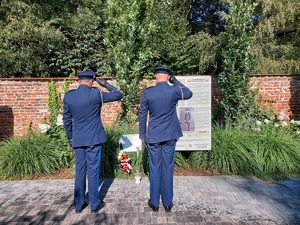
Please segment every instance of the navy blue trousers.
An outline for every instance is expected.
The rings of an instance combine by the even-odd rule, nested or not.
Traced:
[[[154,206],[159,206],[160,198],[161,197],[164,206],[169,207],[173,202],[173,182],[174,170],[175,152],[175,148],[177,139],[173,139],[175,140],[171,140],[159,143],[150,143],[147,145],[148,149],[149,162],[150,172],[150,195],[151,201]]]
[[[93,146],[74,148],[75,152],[76,162],[75,167],[76,173],[75,177],[74,198],[74,204],[75,210],[81,210],[84,204],[85,199],[86,185],[86,174],[88,177],[88,190],[89,202],[91,210],[96,210],[99,205],[101,204],[101,200],[99,198],[100,174],[100,168],[102,149],[102,145],[96,145],[98,146]]]

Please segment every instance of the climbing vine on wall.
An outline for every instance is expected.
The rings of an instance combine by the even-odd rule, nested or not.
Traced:
[[[52,128],[54,128],[58,125],[56,125],[58,116],[61,111],[62,107],[61,95],[57,89],[56,84],[53,80],[47,84],[48,88],[48,100],[49,118],[49,123]],[[66,79],[63,84],[62,87],[63,91],[66,92],[68,91],[69,85],[74,81]]]
[[[55,83],[53,80],[47,84],[48,88],[48,101],[49,117],[49,121],[51,128],[56,127],[57,118],[61,108],[60,98],[60,94],[56,87]]]

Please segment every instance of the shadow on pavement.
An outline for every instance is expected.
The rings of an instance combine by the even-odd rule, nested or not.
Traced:
[[[244,177],[239,182],[235,182],[231,185],[235,185],[237,188],[244,190],[250,194],[253,199],[261,202],[270,205],[270,207],[262,210],[269,210],[270,212],[274,212],[279,211],[277,215],[286,219],[284,224],[295,225],[300,225],[300,186],[299,181],[297,181],[292,177],[285,179],[280,180],[276,182],[268,182],[260,180],[254,177]]]

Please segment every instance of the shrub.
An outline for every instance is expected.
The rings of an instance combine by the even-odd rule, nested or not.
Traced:
[[[56,145],[55,141],[48,136],[31,133],[26,136],[22,137],[13,137],[1,143],[0,152],[0,170],[1,178],[7,179],[8,178],[22,178],[26,176],[33,175],[37,175],[43,173],[50,174],[59,168],[59,160],[58,162],[59,155],[57,150],[56,152]]]
[[[254,37],[253,20],[253,15],[256,4],[241,0],[229,1],[229,12],[226,17],[226,22],[225,31],[220,35],[221,47],[220,72],[218,78],[219,85],[222,92],[222,98],[221,103],[224,109],[224,116],[226,121],[236,123],[240,119],[240,115],[245,115],[250,108],[253,107],[253,98],[251,92],[249,75],[255,67],[255,62],[253,53],[251,51],[251,47],[253,44]]]
[[[287,176],[291,174],[296,174],[300,172],[300,148],[299,143],[300,139],[300,135],[295,132],[290,130],[288,125],[284,126],[275,126],[277,121],[264,123],[258,121],[254,125],[244,120],[237,125],[233,126],[228,124],[224,126],[220,125],[214,125],[212,131],[212,142],[211,159],[208,163],[206,152],[198,151],[191,153],[190,160],[194,169],[198,169],[201,167],[218,170],[220,173],[242,175],[254,175],[260,178],[265,178],[269,175]]]
[[[188,157],[186,155],[190,152],[184,152],[176,151],[175,156],[175,169],[178,170],[182,169],[186,169],[190,168],[190,166],[188,162]]]
[[[51,140],[55,142],[55,151],[57,151],[58,155],[58,160],[60,168],[68,168],[72,167],[75,163],[75,159],[73,150],[72,150],[68,140],[63,126],[61,125],[59,126],[53,126],[48,130],[46,134],[48,135]]]
[[[252,159],[247,146],[251,140],[248,140],[247,131],[241,126],[236,126],[234,127],[230,125],[220,126],[222,125],[214,125],[212,132],[212,147],[211,158],[208,163],[207,154],[208,153],[200,151],[192,152],[190,158],[193,168],[198,169],[202,167],[218,170],[220,173],[233,174],[251,174],[255,168],[253,164]]]
[[[57,72],[57,68],[51,66],[51,59],[55,58],[54,53],[63,49],[65,37],[60,30],[52,26],[54,21],[46,21],[40,17],[42,9],[41,4],[25,1],[1,1],[1,17],[0,21],[4,23],[1,24],[0,43],[0,77],[42,77],[54,75],[61,75]]]
[[[260,131],[250,134],[252,140],[253,140],[251,148],[249,148],[249,152],[252,154],[252,158],[255,160],[257,167],[254,174],[258,177],[263,177],[267,175],[274,175],[287,176],[293,173],[300,173],[300,156],[299,135],[288,131],[282,127],[268,126],[260,129]]]

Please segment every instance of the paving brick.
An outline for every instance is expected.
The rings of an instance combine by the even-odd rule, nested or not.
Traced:
[[[140,185],[136,185],[132,179],[104,179],[100,195],[106,203],[105,208],[95,214],[91,214],[89,206],[85,208],[81,214],[76,214],[73,205],[73,180],[44,180],[0,181],[0,224],[18,224],[22,225],[29,224],[57,224],[62,225],[81,224],[132,224],[163,225],[167,224],[210,225],[300,225],[300,178],[292,178],[272,184],[260,180],[256,178],[232,176],[181,177],[177,175],[174,179],[174,206],[171,213],[166,213],[161,202],[159,208],[159,212],[153,212],[147,205],[149,197],[149,180],[145,176]]]

